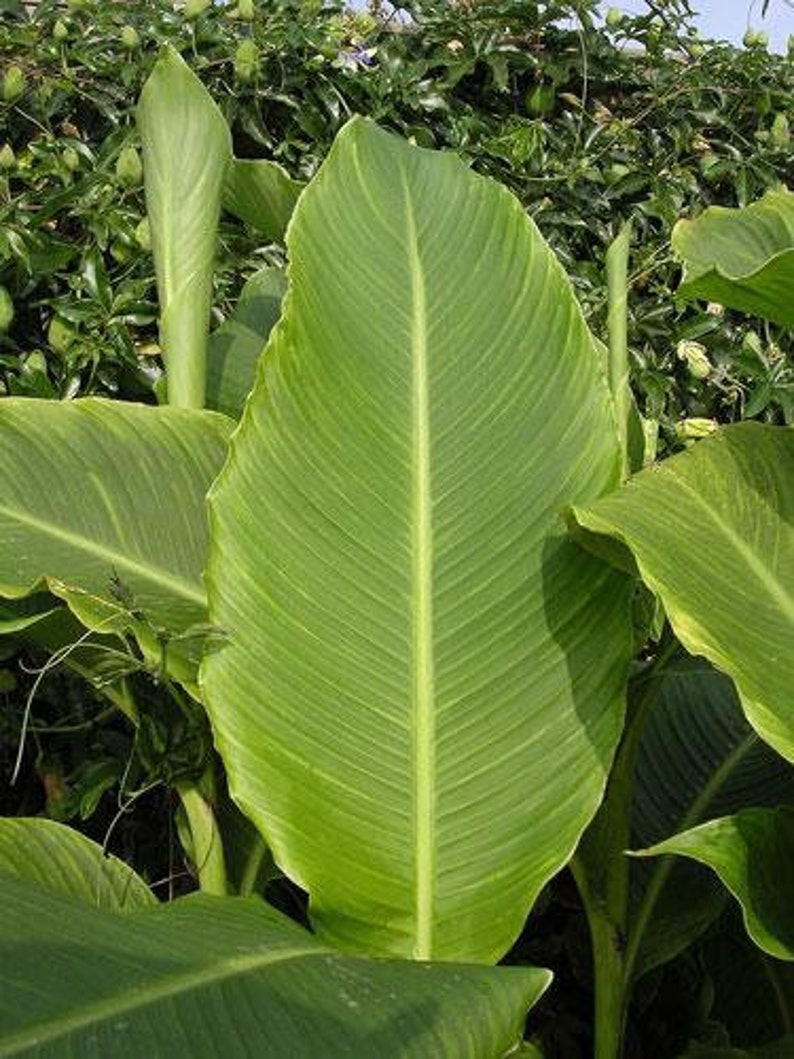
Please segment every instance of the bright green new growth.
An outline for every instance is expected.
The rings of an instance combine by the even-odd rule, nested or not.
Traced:
[[[213,542],[208,573],[212,620],[229,640],[206,660],[202,686],[234,795],[265,835],[281,868],[310,891],[314,926],[324,937],[346,948],[427,958],[494,960],[507,950],[540,888],[568,858],[600,798],[621,722],[622,694],[629,655],[628,585],[567,541],[559,512],[576,497],[594,497],[618,484],[621,453],[599,352],[558,264],[517,202],[495,184],[474,176],[454,157],[415,148],[356,119],[341,134],[323,169],[299,202],[288,233],[290,290],[229,458],[211,501]]]
[[[160,334],[168,375],[168,403],[192,409],[205,407],[206,346],[212,295],[212,280],[217,229],[224,183],[231,160],[231,134],[223,116],[200,82],[172,47],[166,48],[141,92],[137,118],[142,142],[146,198],[157,277],[160,308]]]

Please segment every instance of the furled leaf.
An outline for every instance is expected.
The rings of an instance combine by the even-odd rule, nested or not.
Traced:
[[[612,548],[615,562],[625,565],[625,545],[630,549],[644,581],[661,599],[676,634],[691,654],[703,655],[735,681],[748,719],[759,734],[789,760],[794,760],[794,698],[791,693],[792,645],[794,641],[794,430],[744,422],[724,429],[695,447],[635,476],[620,490],[588,507],[573,510],[574,530],[580,542],[604,555]]]
[[[136,115],[142,143],[146,198],[160,305],[160,337],[166,360],[169,403],[196,408],[204,407],[206,351],[212,292],[212,275],[222,192],[227,169],[231,162],[231,135],[223,115],[206,90],[171,46],[164,49],[143,89]]]
[[[282,299],[286,288],[286,279],[282,270],[265,268],[252,275],[244,286],[234,312],[210,337],[207,369],[207,406],[235,418],[241,414],[245,400],[253,385],[258,362],[271,331],[280,316]]]
[[[743,209],[732,209],[712,205],[694,220],[680,220],[674,228],[672,239],[673,249],[684,262],[684,273],[678,294],[688,298],[701,298],[757,315],[786,326],[794,326],[794,193],[781,190],[767,192],[759,201]]]
[[[0,403],[0,595],[23,597],[42,584],[67,601],[83,624],[110,632],[117,616],[140,615],[139,630],[144,624],[178,633],[207,620],[202,573],[209,541],[204,497],[225,456],[230,421],[214,413],[145,406],[90,398],[69,403],[8,397]]]
[[[223,207],[274,242],[283,242],[286,229],[303,186],[300,182],[291,179],[284,169],[274,162],[263,160],[234,159],[227,173],[223,196]]]
[[[646,720],[635,767],[632,821],[632,846],[649,846],[676,832],[751,805],[775,805],[786,800],[794,801],[794,771],[746,724],[732,681],[712,669],[703,659],[680,659],[660,677],[659,696]],[[632,917],[629,930],[631,946],[637,948],[633,973],[638,976],[674,957],[703,932],[723,907],[726,893],[712,873],[700,865],[679,857],[635,861],[632,865]]]
[[[47,819],[0,818],[0,876],[13,876],[46,893],[75,899],[94,908],[110,911],[124,911],[156,905],[157,901],[143,880],[123,862],[112,856],[105,855],[99,846],[74,830]]]
[[[518,203],[498,186],[471,173],[455,157],[414,147],[356,119],[343,130],[324,168],[302,196],[288,234],[291,288],[239,430],[228,468],[212,498],[211,620],[224,628],[229,640],[208,658],[202,679],[232,793],[265,835],[279,866],[310,892],[313,923],[322,936],[344,947],[424,958],[494,960],[508,949],[542,885],[567,861],[601,797],[621,723],[630,639],[628,585],[567,540],[559,514],[566,503],[596,496],[618,484],[620,456],[611,404],[596,348],[561,269]]]
[[[541,995],[551,978],[549,972],[527,968],[490,968],[377,961],[335,953],[257,898],[212,898],[199,895],[123,914],[96,909],[45,891],[25,880],[0,874],[0,1055],[17,1056],[138,1059],[142,1056],[182,1055],[197,1059],[263,1057],[305,1059],[327,1056],[361,1059],[444,1059],[499,1059],[519,1040],[526,1009]]]
[[[794,807],[779,807],[775,809],[756,808],[743,810],[733,816],[714,820],[676,835],[639,853],[642,857],[665,853],[675,853],[692,858],[712,868],[741,904],[748,933],[761,948],[780,959],[794,960]]]

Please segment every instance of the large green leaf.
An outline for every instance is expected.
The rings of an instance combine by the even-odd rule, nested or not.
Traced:
[[[635,768],[631,840],[634,847],[649,846],[676,832],[751,805],[774,805],[794,798],[794,771],[746,723],[732,681],[712,669],[703,659],[680,659],[660,677],[659,697],[645,723]],[[709,925],[722,908],[726,894],[712,873],[692,861],[672,857],[632,862],[632,914],[629,930],[635,977],[674,957]]]
[[[661,599],[677,636],[692,654],[703,655],[735,681],[748,719],[759,734],[789,760],[794,760],[794,698],[791,693],[792,644],[794,640],[794,430],[744,422],[727,428],[691,449],[637,475],[621,489],[586,509],[578,508],[572,513],[580,541],[604,554],[604,538],[591,538],[584,530],[611,537],[631,549],[643,580]],[[625,561],[616,553],[615,562]]]
[[[686,298],[702,298],[763,317],[786,326],[794,325],[794,193],[781,190],[767,192],[759,201],[744,209],[729,209],[715,205],[695,219],[679,221],[673,232],[672,242],[674,250],[684,263],[684,274],[678,293]]]
[[[286,229],[303,186],[300,182],[292,180],[283,168],[274,162],[262,160],[234,159],[227,173],[223,197],[223,207],[275,242],[283,242]]]
[[[39,593],[20,599],[0,599],[0,634],[7,634],[21,632],[52,614],[59,605],[48,593]]]
[[[739,914],[728,914],[722,917],[719,928],[712,931],[699,943],[697,953],[698,962],[707,976],[709,992],[714,996],[708,1019],[724,1027],[728,1038],[735,1046],[749,1048],[760,1042],[776,1041],[794,1028],[794,962],[775,959],[759,948],[748,938]],[[671,857],[682,863],[687,858]],[[731,913],[739,908],[732,902]]]
[[[567,541],[559,513],[574,498],[592,498],[617,485],[621,463],[614,418],[599,355],[561,269],[518,203],[495,184],[471,174],[457,158],[416,148],[356,119],[343,130],[325,166],[299,202],[288,236],[291,288],[220,484],[212,495],[211,617],[229,637],[202,670],[206,696],[233,795],[265,834],[279,865],[310,892],[313,921],[320,934],[345,947],[424,958],[493,960],[510,947],[539,888],[566,862],[600,799],[621,725],[630,638],[627,583]]]
[[[243,288],[233,314],[210,336],[207,371],[207,406],[235,418],[239,417],[246,399],[254,383],[257,365],[270,333],[280,315],[282,301],[286,288],[286,279],[282,270],[271,268],[263,268],[250,277]]]
[[[212,278],[221,198],[226,174],[232,158],[231,135],[223,115],[199,81],[172,47],[165,48],[142,91],[136,115],[142,143],[147,212],[149,217],[160,304],[160,334],[168,372],[168,403],[197,408],[204,407],[206,351],[212,292]]]
[[[157,905],[157,901],[142,879],[123,862],[112,856],[105,855],[100,847],[76,831],[47,819],[0,818],[0,876],[14,876],[47,893],[73,898],[93,907],[113,911],[124,911]]]
[[[68,403],[9,397],[0,403],[0,595],[22,597],[44,582],[51,591],[67,601],[84,624],[110,631],[115,614],[129,617],[130,610],[143,616],[136,627],[155,626],[178,634],[207,619],[202,573],[209,541],[204,496],[223,462],[231,421],[213,413],[136,405],[91,398]]]
[[[0,874],[0,1055],[85,1059],[138,1059],[142,1056],[189,1056],[193,1059],[248,1059],[316,1059],[321,1056],[363,1059],[490,1059],[499,1059],[519,1040],[526,1009],[545,991],[551,973],[536,969],[422,965],[344,956],[327,948],[258,899],[194,897],[122,914],[100,909],[42,890],[27,880]]]
[[[733,816],[713,820],[672,837],[641,852],[643,856],[674,853],[693,858],[713,869],[741,904],[748,933],[761,948],[780,959],[794,960],[794,807],[780,807],[776,809],[755,808],[743,810]]]

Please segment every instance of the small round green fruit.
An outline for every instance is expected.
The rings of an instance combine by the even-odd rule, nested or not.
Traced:
[[[137,150],[131,146],[127,146],[122,149],[118,157],[115,170],[116,179],[123,187],[132,188],[138,186],[142,183],[143,175],[143,169],[140,157]]]
[[[234,68],[236,79],[243,84],[248,84],[254,80],[258,69],[259,59],[259,51],[253,40],[247,39],[240,43],[236,51],[234,61]]]
[[[617,29],[623,22],[625,17],[622,11],[615,6],[609,8],[605,17],[605,23],[609,29]]]
[[[16,102],[24,93],[26,86],[26,81],[23,70],[19,66],[15,65],[7,68],[4,74],[2,82],[2,97],[5,102],[10,104]]]
[[[50,348],[59,355],[65,355],[77,339],[77,332],[73,325],[56,314],[50,321],[47,332],[47,338]]]
[[[0,334],[4,334],[10,329],[15,314],[13,301],[8,291],[4,286],[0,286]]]
[[[140,41],[139,35],[134,27],[130,25],[124,25],[121,30],[120,39],[122,46],[126,51],[133,52],[139,47]]]

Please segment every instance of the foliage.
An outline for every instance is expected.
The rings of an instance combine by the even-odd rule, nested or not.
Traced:
[[[9,917],[2,944],[11,946],[16,958],[3,964],[2,1041],[5,1055],[63,1055],[65,1051],[131,1057],[177,1047],[185,1054],[247,1056],[253,1043],[261,1055],[315,1056],[320,1052],[361,1055],[479,1057],[504,1055],[519,1033],[522,1010],[546,988],[549,975],[540,971],[374,961],[331,951],[257,898],[218,899],[199,894],[167,905],[131,901],[117,877],[122,868],[103,857],[100,849],[57,826],[27,821],[0,821],[0,863],[27,853],[31,838],[47,842],[47,831],[58,832],[58,840],[50,845],[50,871],[72,870],[76,851],[86,866],[81,892],[20,878],[14,873],[0,872],[0,893]],[[134,874],[126,890],[145,886]]]
[[[282,870],[310,889],[309,919],[328,941],[359,952],[494,961],[517,936],[529,902],[564,920],[565,952],[580,952],[579,987],[595,994],[595,1051],[603,1059],[643,1044],[654,1055],[775,1041],[791,1026],[784,984],[755,1039],[740,1036],[709,995],[709,953],[737,938],[715,880],[697,865],[629,860],[627,847],[680,848],[716,865],[745,908],[749,929],[776,956],[789,956],[787,903],[752,866],[742,842],[778,858],[791,814],[746,808],[791,801],[791,770],[747,724],[788,754],[790,709],[781,691],[791,628],[790,427],[736,425],[619,485],[643,460],[631,437],[643,425],[645,460],[652,456],[654,415],[639,417],[626,392],[628,353],[621,322],[628,229],[610,252],[610,353],[587,327],[562,271],[516,200],[447,157],[394,140],[366,121],[350,122],[301,198],[288,228],[289,283],[280,321],[262,358],[206,522],[203,499],[224,455],[232,421],[212,412],[85,400],[64,404],[13,397],[0,403],[4,435],[3,628],[88,677],[134,729],[137,758],[180,797],[180,840],[205,895],[134,913],[96,912],[63,900],[75,877],[47,879],[49,898],[0,872],[7,906],[33,901],[44,911],[37,937],[47,948],[96,937],[99,982],[107,990],[123,936],[145,962],[154,1000],[177,987],[164,976],[158,945],[180,950],[179,986],[222,980],[243,933],[251,960],[280,937],[344,963],[261,903],[208,895],[265,893],[283,908],[295,889],[272,887],[275,869],[259,827]],[[191,286],[191,256],[165,282],[181,231],[162,202],[177,203],[187,222],[230,193],[208,179],[226,145],[203,152],[205,119],[183,122],[189,95],[203,106],[204,92],[173,51],[164,53],[153,81],[160,136],[149,139],[145,176],[160,293],[181,288],[184,320],[206,319],[206,285]],[[542,973],[461,969],[454,992],[442,987],[446,969],[406,966],[396,973],[418,982],[417,1011],[437,1002],[440,1022],[419,1018],[417,1032],[440,1032],[448,1055],[501,1054],[518,1035],[521,1014],[547,981]],[[211,399],[237,418],[285,280],[272,271],[257,276],[204,359],[177,352],[182,328],[162,330],[169,373],[180,358]],[[551,991],[533,1026],[553,1056],[587,1050],[588,1031],[571,1022],[565,996]],[[282,232],[291,192],[283,171],[265,165],[237,213],[275,209],[256,228]],[[288,997],[348,1035],[364,1016],[339,1025],[338,997],[324,975],[301,975]],[[489,985],[486,1017],[474,1019],[488,1044],[464,1044],[461,982],[484,982],[515,982],[514,995]],[[41,825],[15,824],[16,864],[40,873]],[[735,678],[740,698],[709,666],[691,676],[676,634]],[[181,160],[170,145],[184,127],[197,179],[177,197]],[[515,963],[546,962],[533,919],[512,953]],[[754,616],[753,636],[737,635],[759,571],[770,597]],[[217,927],[211,946],[194,951],[180,932],[196,915]],[[384,965],[363,963],[339,972],[363,994],[373,989]],[[232,791],[257,827],[233,808],[207,735],[207,707]],[[75,838],[58,827],[46,834],[51,856],[75,862]],[[591,936],[594,982],[587,979],[588,950],[569,932],[583,906]],[[630,648],[631,588],[637,658],[628,688],[628,725],[619,740]],[[778,962],[755,953],[746,976],[786,978]],[[101,851],[81,846],[88,904]],[[562,879],[538,893],[567,862],[577,883],[580,907]],[[65,1018],[87,998],[79,987],[59,994]],[[116,178],[133,183],[134,156],[119,152]],[[683,884],[693,903],[686,916],[676,915],[674,889]],[[561,514],[567,514],[591,556],[567,539]],[[710,754],[693,753],[700,722],[709,734]],[[654,784],[660,763],[687,784]],[[272,979],[263,974],[259,1003],[272,1003]],[[97,1017],[122,1010],[110,990]],[[208,552],[209,612],[199,573]],[[34,947],[24,973],[42,973]],[[205,14],[190,12],[194,37]]]
[[[230,124],[238,157],[272,159],[301,181],[314,173],[340,127],[352,113],[363,113],[422,144],[453,149],[517,193],[571,274],[587,314],[599,326],[606,301],[599,263],[623,220],[634,218],[630,327],[633,381],[642,411],[661,425],[663,445],[680,445],[675,425],[686,419],[791,418],[791,383],[778,333],[739,318],[677,308],[668,298],[676,268],[667,248],[668,230],[678,217],[710,203],[742,207],[787,176],[790,143],[784,117],[793,89],[791,64],[758,46],[742,51],[692,37],[683,4],[661,22],[651,15],[622,19],[617,26],[599,27],[587,2],[538,5],[521,0],[472,5],[412,4],[413,29],[380,10],[349,15],[337,4],[298,0],[253,5],[251,19],[239,17],[238,8],[205,5],[192,19],[158,0],[131,5],[86,3],[63,9],[45,0],[30,19],[9,17],[1,46],[3,63],[17,63],[24,74],[23,93],[0,110],[0,140],[14,157],[6,165],[0,279],[18,310],[3,347],[6,391],[43,396],[101,392],[143,397],[159,373],[154,280],[139,179],[120,162],[137,141],[132,107],[162,43],[169,42],[192,60]],[[250,233],[228,217],[224,223],[215,295],[216,311],[228,315],[244,277],[282,256],[275,246],[262,251]],[[677,351],[682,341],[702,343],[709,370],[697,374]],[[241,42],[256,45],[244,79],[234,63]],[[558,19],[576,12],[573,30]]]

